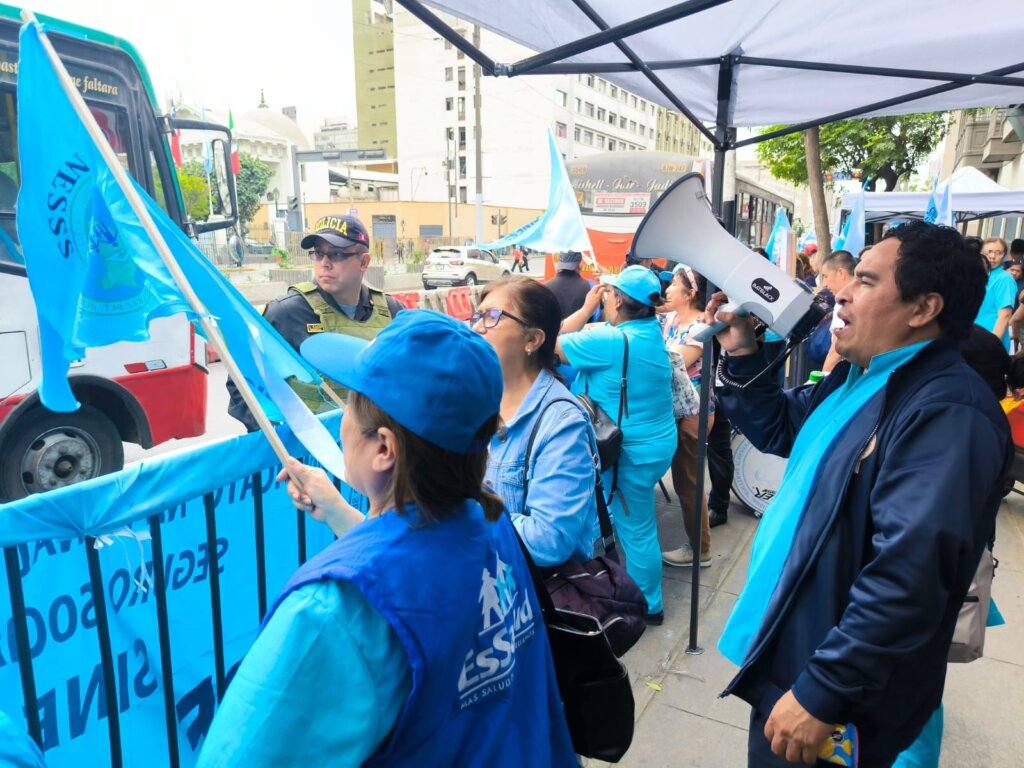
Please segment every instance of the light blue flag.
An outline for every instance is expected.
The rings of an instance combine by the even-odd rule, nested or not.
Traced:
[[[23,182],[19,195],[17,221],[39,322],[43,370],[39,397],[50,410],[69,411],[78,408],[67,379],[70,362],[85,355],[85,348],[127,340],[148,340],[148,323],[153,318],[183,312],[195,317],[63,90],[41,44],[39,26],[31,23],[21,31],[18,92],[20,156]],[[321,378],[249,304],[146,193],[134,184],[153,221],[192,288],[217,323],[234,359],[271,421],[285,421],[323,466],[342,479],[343,465],[336,443],[289,386],[276,386],[288,378],[319,385]]]
[[[938,178],[936,177],[924,218],[924,222],[953,227],[953,210],[951,198],[951,182],[948,180],[940,194],[938,184]]]
[[[765,247],[770,260],[774,264],[778,264],[781,258],[785,255],[785,251],[788,246],[788,237],[791,227],[788,217],[784,208],[779,207],[776,216],[772,231]]]
[[[867,182],[865,181],[854,202],[841,234],[833,246],[834,250],[845,250],[850,252],[856,259],[865,245],[865,189]]]
[[[574,190],[568,177],[563,160],[553,134],[548,131],[551,172],[548,206],[541,216],[496,241],[477,246],[484,249],[495,250],[515,245],[520,245],[543,252],[576,251],[593,255],[593,251]]]

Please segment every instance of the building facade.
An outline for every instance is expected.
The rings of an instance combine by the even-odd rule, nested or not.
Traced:
[[[352,0],[353,48],[355,71],[358,141],[361,148],[383,148],[388,158],[398,158],[398,147],[393,10],[391,0]]]

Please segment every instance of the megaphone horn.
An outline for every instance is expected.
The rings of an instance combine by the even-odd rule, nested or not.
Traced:
[[[713,214],[704,190],[704,179],[699,173],[689,173],[673,183],[652,205],[636,231],[631,250],[636,259],[664,259],[684,263],[702,274],[726,293],[730,303],[721,308],[726,311],[754,314],[782,338],[797,330],[803,332],[814,328],[823,316],[819,305],[805,283],[791,276],[729,235]]]

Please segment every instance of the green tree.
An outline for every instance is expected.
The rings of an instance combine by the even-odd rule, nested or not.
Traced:
[[[887,192],[895,190],[899,181],[909,176],[928,156],[943,137],[948,127],[947,113],[937,112],[841,121],[820,126],[820,158],[823,171],[853,173],[857,171],[870,180],[867,188],[874,191],[877,180],[885,180]],[[758,157],[776,177],[798,184],[808,183],[804,136],[800,132],[759,143],[757,150]],[[768,127],[767,132],[777,130],[782,126]]]
[[[186,213],[192,221],[205,221],[209,216],[209,188],[204,167],[201,162],[194,160],[188,160],[177,170],[179,183]]]
[[[253,220],[264,200],[270,181],[273,176],[273,171],[257,158],[244,153],[240,153],[240,172],[236,178],[236,188],[237,192],[239,221],[245,231],[246,225]]]

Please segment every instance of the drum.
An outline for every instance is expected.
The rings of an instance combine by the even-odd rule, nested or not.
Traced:
[[[786,459],[773,455],[760,452],[739,431],[734,431],[731,441],[735,469],[732,488],[737,497],[753,511],[756,517],[760,517],[779,488],[787,463]]]

